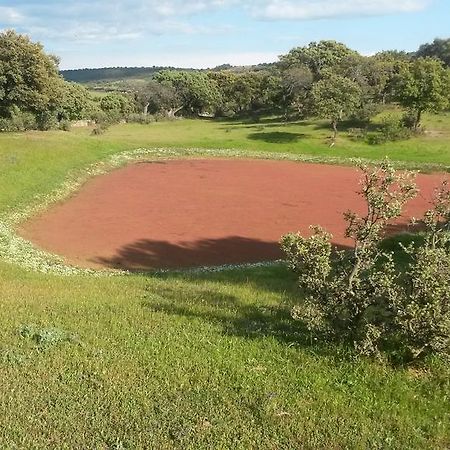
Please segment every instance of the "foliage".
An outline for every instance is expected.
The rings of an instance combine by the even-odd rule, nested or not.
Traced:
[[[68,120],[61,120],[59,123],[59,128],[60,130],[68,132],[71,131],[71,122]]]
[[[179,111],[183,108],[181,100],[174,87],[167,83],[161,83],[152,80],[143,86],[139,86],[134,89],[135,100],[139,110],[140,110],[145,117],[149,112],[153,114],[161,113],[169,117],[173,117]]]
[[[92,115],[97,106],[95,105],[94,100],[88,90],[79,84],[65,82],[60,85],[60,99],[57,108],[57,115],[59,120],[80,120],[93,117]]]
[[[367,140],[369,144],[383,144],[387,142],[391,142],[401,140],[409,139],[411,136],[411,130],[405,126],[403,118],[398,118],[397,116],[390,114],[383,116],[380,128],[378,132],[370,133],[367,134]]]
[[[129,114],[126,118],[127,123],[138,123],[143,125],[147,125],[155,122],[155,118],[153,115],[140,113],[131,113],[133,114]]]
[[[231,116],[239,114],[256,112],[261,109],[267,109],[272,107],[279,87],[279,79],[269,72],[264,70],[258,71],[252,71],[246,70],[242,72],[233,72],[225,71],[208,73],[208,77],[216,83],[220,92],[220,101],[217,106],[216,110],[220,115]]]
[[[37,129],[41,131],[47,131],[51,130],[59,128],[58,127],[58,121],[55,113],[49,110],[44,110],[37,114],[36,117]]]
[[[360,107],[362,92],[358,84],[347,78],[336,75],[331,75],[314,84],[312,93],[317,111],[320,117],[326,118],[330,120],[334,131],[333,138],[334,143],[337,133],[337,124],[345,118],[353,113]]]
[[[129,97],[119,93],[110,93],[100,98],[100,107],[103,111],[109,115],[116,117],[123,118],[130,114],[134,109],[133,105]]]
[[[444,39],[436,38],[432,43],[428,43],[421,45],[416,53],[415,57],[431,57],[439,59],[448,67],[450,67],[450,38]]]
[[[293,107],[301,117],[305,117],[309,115],[313,108],[312,96],[311,92],[313,81],[313,75],[310,69],[306,66],[299,66],[286,69],[281,73],[281,85],[280,94],[278,102],[285,112],[285,118],[288,119],[288,112],[289,108]]]
[[[319,42],[312,42],[307,46],[294,48],[287,54],[280,57],[282,66],[287,68],[290,67],[307,66],[314,75],[316,80],[321,78],[324,70],[332,70],[342,62],[346,58],[350,56],[357,55],[357,52],[353,51],[343,44],[332,40],[323,40]]]
[[[45,53],[41,44],[31,42],[29,38],[10,30],[0,33],[0,117],[10,117],[13,108],[18,108],[22,111],[27,111],[37,114],[53,108],[58,102],[62,80],[58,73],[56,58]]]
[[[420,127],[422,113],[425,111],[431,111],[436,112],[447,107],[449,103],[450,79],[450,70],[443,67],[440,61],[429,58],[419,58],[410,62],[399,64],[398,72],[395,78],[395,95],[400,104],[406,108],[415,111],[416,117],[414,124],[414,130]]]
[[[36,118],[33,113],[28,112],[24,112],[20,111],[17,107],[12,107],[10,111],[10,117],[4,118],[0,118],[0,132],[14,132],[21,131],[32,130],[37,128]]]
[[[171,88],[175,91],[176,95],[180,102],[180,105],[187,114],[195,115],[205,112],[214,112],[221,100],[220,96],[220,92],[216,83],[208,77],[205,73],[199,72],[181,72],[166,70],[158,73],[155,77],[155,80],[162,84]]]
[[[450,192],[445,184],[438,193],[434,206],[425,216],[424,222],[427,228],[424,245],[410,245],[406,250],[411,259],[407,273],[402,275],[396,267],[393,253],[380,251],[379,246],[387,223],[400,216],[403,207],[417,192],[412,173],[397,173],[386,160],[380,167],[373,169],[362,166],[364,174],[360,193],[367,203],[367,215],[359,216],[353,212],[348,212],[344,215],[347,222],[346,236],[354,242],[353,250],[333,252],[330,240],[331,236],[319,227],[314,228],[311,237],[294,234],[284,236],[281,242],[289,267],[298,275],[298,283],[305,297],[304,303],[293,308],[294,318],[304,320],[311,331],[320,332],[334,339],[352,342],[361,353],[379,355],[382,350],[394,345],[399,356],[415,359],[429,352],[450,354],[450,254],[448,222],[450,218]]]

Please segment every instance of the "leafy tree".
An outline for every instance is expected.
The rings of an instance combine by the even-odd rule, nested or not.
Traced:
[[[220,92],[221,103],[218,109],[228,114],[240,114],[248,112],[254,112],[261,109],[272,108],[276,100],[276,95],[279,89],[279,79],[270,72],[265,70],[253,71],[246,70],[242,72],[234,72],[228,71],[208,73],[208,77],[215,82]]]
[[[287,120],[289,108],[293,107],[300,115],[305,116],[311,109],[312,103],[311,92],[313,81],[313,75],[309,68],[304,66],[290,68],[282,72],[281,77],[281,85],[279,102],[285,112],[285,117]]]
[[[196,71],[186,72],[166,70],[159,73],[155,76],[155,80],[165,86],[168,86],[174,89],[183,109],[190,114],[199,114],[205,112],[214,112],[221,101],[219,88],[215,82],[208,77],[205,73]]]
[[[450,67],[450,38],[446,39],[441,39],[437,38],[431,43],[422,44],[416,53],[416,57],[431,57],[439,59],[448,67]]]
[[[332,142],[335,142],[337,135],[337,127],[339,122],[357,110],[361,103],[362,92],[360,86],[355,82],[347,78],[337,75],[331,75],[314,84],[312,91],[315,107],[319,115],[323,118],[330,119],[333,130],[333,135]]]
[[[240,101],[238,92],[236,88],[239,76],[237,73],[227,70],[217,71],[208,72],[208,77],[216,83],[221,95],[221,103],[217,110],[220,115],[233,115],[239,112],[240,107]]]
[[[400,64],[395,80],[395,94],[397,99],[401,105],[415,112],[415,120],[413,126],[416,130],[420,127],[422,112],[427,111],[436,112],[445,108],[449,103],[450,77],[450,73],[449,69],[445,69],[440,61],[430,58],[419,58],[411,62]]]
[[[129,97],[120,93],[110,93],[100,99],[100,106],[103,111],[115,117],[122,118],[133,112],[134,107]]]
[[[28,37],[20,35],[11,30],[0,33],[0,116],[6,117],[10,115],[11,108],[16,107],[23,111],[28,111],[38,114],[56,106],[60,98],[62,81],[58,71],[58,60],[54,57],[45,53],[41,44],[32,42]]]
[[[280,57],[282,67],[288,68],[289,67],[307,66],[311,71],[316,79],[321,79],[324,69],[328,69],[333,70],[333,68],[341,63],[345,58],[359,55],[356,51],[352,50],[343,44],[332,40],[323,40],[319,42],[311,42],[307,47],[297,47],[293,49],[286,55]]]
[[[96,106],[94,100],[88,90],[81,85],[76,83],[63,82],[61,85],[60,97],[58,102],[57,111],[58,118],[61,120],[79,120],[89,118]]]
[[[149,112],[154,114],[158,113],[162,113],[168,117],[173,118],[184,106],[174,87],[167,83],[161,83],[152,80],[144,86],[139,88],[136,92],[136,101],[145,115]]]

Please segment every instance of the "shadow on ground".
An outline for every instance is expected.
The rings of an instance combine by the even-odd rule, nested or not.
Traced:
[[[214,239],[206,239],[190,242],[180,242],[176,243],[145,239],[131,243],[117,250],[116,254],[112,258],[98,257],[91,260],[97,264],[100,264],[109,268],[141,271],[159,269],[184,268],[245,263],[276,260],[282,256],[278,242],[270,242],[236,236],[231,236],[226,238]]]
[[[307,138],[307,135],[303,133],[285,132],[281,132],[277,131],[275,132],[260,132],[250,133],[248,136],[249,139],[254,140],[263,141],[269,143],[276,143],[280,144],[285,143],[291,143],[296,142],[303,138]]]

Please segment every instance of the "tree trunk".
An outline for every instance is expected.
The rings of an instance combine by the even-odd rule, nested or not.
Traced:
[[[415,132],[416,130],[417,132],[420,127],[422,111],[423,110],[419,109],[418,108],[417,113],[414,128]]]
[[[169,109],[171,110],[166,111],[168,112],[166,113],[168,118],[175,118],[176,113],[183,109],[184,105],[181,106]]]
[[[143,113],[144,115],[148,115],[148,110],[150,103],[146,103],[144,107]]]
[[[332,144],[329,146],[333,146],[335,144],[337,136],[338,131],[337,128],[337,122],[338,121],[334,120],[332,122],[333,133],[332,140]]]

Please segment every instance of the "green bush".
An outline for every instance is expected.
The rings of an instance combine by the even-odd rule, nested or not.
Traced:
[[[387,142],[401,140],[409,139],[412,133],[410,129],[406,128],[403,124],[402,120],[393,115],[388,115],[383,117],[381,125],[379,131],[375,132],[367,133],[366,138],[367,143],[374,145],[379,145]]]
[[[142,125],[150,124],[155,122],[155,118],[153,115],[149,114],[136,113],[132,113],[127,116],[126,121],[129,123],[135,123],[144,124]]]
[[[59,129],[63,131],[69,132],[71,129],[71,122],[68,120],[64,120],[66,119],[59,121]]]
[[[14,132],[32,130],[37,128],[36,118],[32,113],[28,112],[21,111],[17,108],[13,108],[10,112],[10,117],[0,118],[0,131],[7,132]]]
[[[56,116],[53,112],[49,111],[45,111],[38,113],[36,117],[37,125],[37,129],[41,131],[47,131],[58,128],[58,122]]]
[[[346,236],[354,241],[353,251],[332,251],[331,236],[319,227],[314,227],[312,237],[304,237],[299,234],[290,234],[283,237],[281,243],[289,267],[297,274],[299,285],[305,300],[293,308],[293,317],[304,321],[311,332],[319,333],[329,339],[341,340],[352,343],[360,353],[381,355],[382,350],[389,350],[391,355],[405,359],[414,359],[431,352],[450,355],[450,233],[447,225],[450,218],[450,193],[446,185],[437,193],[434,208],[425,215],[424,222],[426,229],[424,242],[420,245],[412,244],[404,249],[410,258],[406,273],[402,273],[396,265],[393,253],[380,250],[379,246],[386,226],[390,221],[400,216],[403,207],[417,192],[411,173],[396,173],[388,162],[384,162],[378,169],[363,168],[364,174],[361,193],[367,204],[368,215],[361,217],[352,212],[345,213],[347,224]]]

